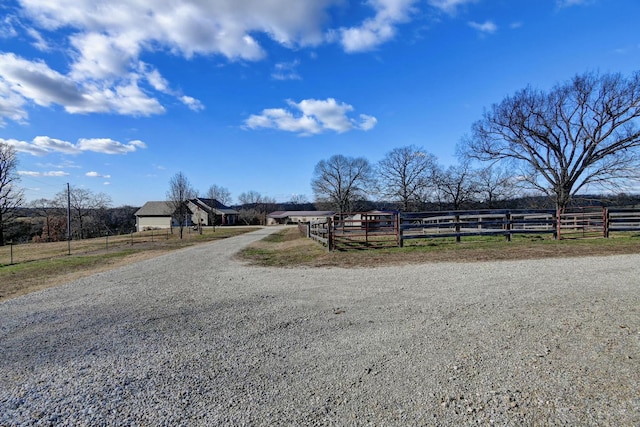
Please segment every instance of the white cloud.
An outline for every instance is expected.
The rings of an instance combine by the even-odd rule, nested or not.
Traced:
[[[260,115],[251,115],[245,122],[245,126],[251,129],[270,128],[297,133],[303,136],[318,134],[331,130],[340,133],[346,132],[354,129],[369,130],[373,128],[378,120],[374,117],[361,114],[359,122],[348,117],[348,113],[354,110],[353,106],[343,103],[338,103],[333,97],[325,100],[307,99],[297,103],[290,101],[286,102],[295,112],[280,108],[264,109]]]
[[[44,156],[54,152],[68,154],[79,154],[83,152],[88,151],[105,154],[124,154],[141,149],[146,148],[144,142],[137,140],[124,144],[120,142],[105,138],[87,139],[80,139],[77,144],[45,136],[37,136],[30,142],[11,139],[7,140],[0,138],[0,142],[13,146],[18,152],[22,152],[37,156]]]
[[[106,35],[119,41],[112,44],[122,51],[135,54],[136,49],[146,48],[150,45],[164,48],[188,58],[197,54],[220,54],[233,59],[255,60],[262,58],[265,54],[262,48],[250,34],[256,33],[265,34],[278,43],[289,46],[317,45],[323,41],[322,25],[328,16],[326,11],[331,5],[339,4],[342,0],[318,0],[310,1],[288,0],[246,0],[242,1],[224,0],[211,0],[207,1],[185,0],[178,2],[171,0],[156,0],[152,2],[140,0],[23,0],[22,4],[26,13],[42,27],[51,30],[67,27],[77,28],[82,33],[92,33]],[[81,53],[91,54],[80,48]]]
[[[204,105],[198,100],[192,97],[188,96],[182,96],[178,99],[185,105],[190,109],[197,112],[200,111],[204,110]]]
[[[143,142],[138,140],[132,141],[126,144],[106,138],[96,138],[92,139],[80,139],[77,145],[81,151],[89,151],[107,154],[124,154],[135,151],[139,148],[146,148],[146,146]]]
[[[395,36],[397,24],[408,21],[416,0],[369,0],[367,3],[375,9],[376,13],[375,17],[365,20],[359,27],[344,28],[340,30],[340,40],[345,51],[350,52],[357,52],[370,50],[390,40]]]
[[[103,178],[110,179],[111,177],[111,175],[107,175],[101,174],[95,171],[90,171],[85,174],[85,176],[90,177]]]
[[[472,21],[468,23],[469,26],[484,34],[494,34],[498,29],[497,25],[491,21],[486,21],[483,23],[478,23]]]
[[[373,128],[377,124],[377,120],[375,117],[363,114],[361,114],[360,117],[361,121],[360,125],[360,129],[367,131]]]
[[[67,112],[75,113],[116,112],[116,113],[146,116],[163,112],[163,108],[156,99],[149,97],[138,88],[137,81],[133,80],[124,80],[110,87],[105,86],[91,81],[77,83],[69,77],[61,74],[51,69],[43,61],[30,61],[19,57],[12,53],[0,54],[0,91],[4,80],[4,86],[10,89],[14,97],[18,96],[23,106],[27,99],[45,107],[55,104],[63,106]],[[3,108],[4,101],[0,99],[0,112]],[[19,102],[14,100],[14,106]]]

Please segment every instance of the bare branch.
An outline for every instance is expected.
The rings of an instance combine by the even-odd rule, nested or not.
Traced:
[[[472,127],[472,137],[464,139],[462,150],[467,157],[484,161],[509,160],[528,166],[530,172],[525,177],[531,186],[555,195],[558,208],[564,208],[574,194],[590,184],[616,183],[640,178],[640,130],[637,125],[640,114],[640,71],[627,78],[617,74],[602,75],[590,73],[574,77],[571,81],[555,87],[547,93],[535,92],[529,87],[493,106]]]

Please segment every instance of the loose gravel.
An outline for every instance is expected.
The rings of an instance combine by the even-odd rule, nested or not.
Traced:
[[[272,228],[210,244],[193,247],[47,290],[0,303],[0,426],[32,426],[389,425],[613,425],[640,425],[640,259],[639,255],[503,262],[449,263],[354,269],[284,269],[249,267],[231,258],[237,249],[278,229]]]

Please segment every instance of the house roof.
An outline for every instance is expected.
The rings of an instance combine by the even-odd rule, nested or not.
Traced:
[[[336,213],[332,211],[276,211],[266,215],[270,218],[279,219],[295,216],[296,217],[325,217],[332,216]]]
[[[195,203],[200,205],[207,210],[213,208],[216,214],[223,214],[228,215],[235,214],[239,214],[239,212],[221,203],[217,199],[203,198],[199,198],[194,200]]]
[[[170,203],[166,201],[151,201],[145,203],[139,210],[135,212],[135,216],[171,216],[174,210]]]

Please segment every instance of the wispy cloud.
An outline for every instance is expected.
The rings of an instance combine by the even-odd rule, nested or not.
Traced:
[[[490,21],[485,21],[484,23],[480,23],[472,21],[468,23],[470,27],[484,34],[494,34],[498,29],[497,25],[494,22]]]
[[[268,128],[297,133],[302,136],[306,136],[318,134],[328,131],[342,133],[352,130],[370,130],[376,125],[377,121],[375,117],[363,114],[359,114],[359,121],[347,116],[354,109],[350,104],[338,103],[333,97],[325,100],[307,99],[297,103],[291,100],[287,102],[291,109],[279,108],[264,109],[261,114],[250,116],[245,122],[245,126],[250,129]]]
[[[459,8],[467,4],[475,3],[479,0],[428,0],[428,2],[431,6],[436,8],[443,12],[448,14],[453,15],[457,12]]]
[[[136,140],[125,143],[106,138],[80,139],[76,144],[66,141],[45,136],[37,136],[30,142],[11,139],[4,139],[0,138],[0,141],[14,147],[17,151],[27,153],[36,156],[43,156],[54,152],[73,155],[79,154],[86,151],[106,154],[124,154],[136,151],[136,150],[146,148],[144,142]]]
[[[7,39],[12,38],[17,36],[18,34],[15,27],[16,18],[11,15],[6,15],[0,21],[0,39]]]
[[[50,171],[46,172],[30,171],[18,171],[18,174],[22,176],[35,177],[64,177],[69,175],[69,173],[62,171]]]
[[[295,60],[291,62],[284,62],[275,64],[274,69],[271,75],[273,79],[278,80],[301,80],[301,76],[297,73],[297,68],[300,64],[300,60]]]
[[[591,3],[595,0],[556,0],[556,3],[558,7],[568,7],[582,5],[586,5]]]

